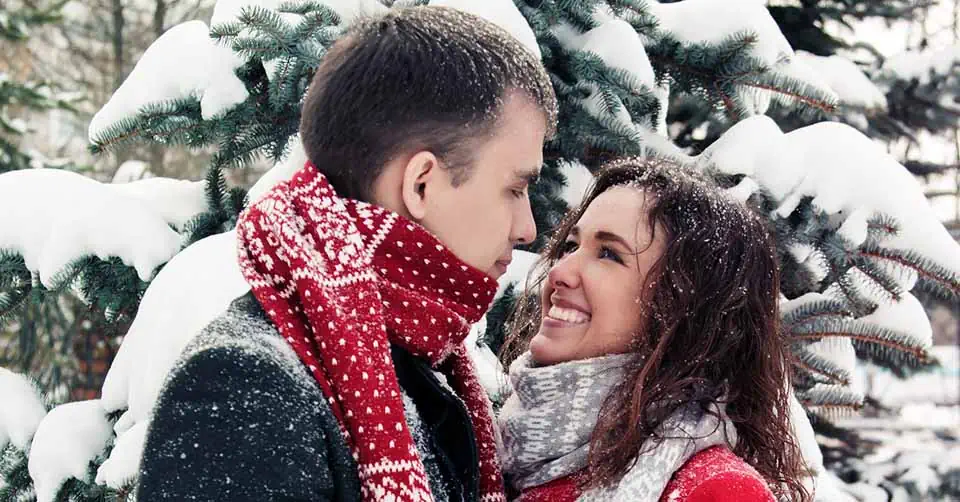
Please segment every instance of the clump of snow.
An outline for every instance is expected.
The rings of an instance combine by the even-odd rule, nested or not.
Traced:
[[[779,304],[780,310],[784,315],[804,305],[825,300],[831,300],[832,298],[822,293],[814,292],[810,292],[796,298],[788,300],[781,296]]]
[[[795,243],[788,246],[788,252],[794,257],[798,264],[803,265],[805,269],[809,271],[813,279],[818,283],[824,279],[829,274],[830,268],[829,262],[823,252],[818,249],[814,246],[804,243]],[[748,177],[743,180],[751,179]]]
[[[852,213],[848,215],[837,231],[839,235],[849,240],[854,247],[859,247],[866,241],[868,234],[868,219],[871,215],[867,211],[862,208],[855,208]]]
[[[620,19],[615,19],[586,32],[578,43],[581,51],[596,54],[608,67],[625,71],[637,79],[640,84],[652,89],[656,87],[655,74],[647,56],[641,38],[629,23]],[[584,107],[594,116],[599,118],[608,115],[608,109],[597,85],[589,82],[585,84],[592,89],[591,95],[582,101]],[[614,117],[620,124],[633,128],[634,120],[621,102],[618,110],[614,113]]]
[[[670,88],[657,86],[654,72],[648,58],[641,38],[628,22],[606,15],[606,9],[597,7],[593,17],[603,23],[584,33],[562,22],[551,27],[552,32],[557,36],[562,46],[569,51],[583,51],[595,54],[611,68],[622,70],[633,76],[638,84],[648,87],[661,101],[661,113],[655,124],[644,118],[632,117],[617,97],[612,98],[620,106],[612,115],[596,84],[584,81],[583,86],[592,92],[580,102],[587,112],[599,120],[611,120],[617,125],[630,132],[635,142],[644,148],[643,154],[672,157],[683,163],[690,158],[666,137],[667,131],[665,123],[666,105]]]
[[[550,27],[550,31],[557,39],[562,47],[570,51],[577,51],[581,49],[585,41],[583,37],[583,33],[576,27],[564,20],[561,20]]]
[[[103,452],[113,432],[98,399],[63,404],[52,409],[41,422],[33,439],[28,462],[28,471],[33,481],[38,502],[52,502],[58,490],[66,480],[73,478],[84,480],[87,476],[89,464],[95,457]]]
[[[873,499],[859,499],[846,492],[847,485],[833,473],[828,470],[824,469],[817,474],[814,485],[816,489],[812,490],[814,497],[814,502],[859,502],[862,500],[875,500]]]
[[[534,32],[512,0],[485,0],[481,2],[474,0],[432,0],[429,5],[445,6],[454,8],[480,17],[497,25],[512,35],[525,47],[539,59],[543,58]]]
[[[883,77],[907,80],[917,79],[921,84],[928,83],[932,75],[947,75],[956,70],[954,68],[960,61],[960,44],[943,47],[933,47],[916,51],[906,51],[885,60],[880,72]]]
[[[806,270],[810,272],[813,279],[818,284],[822,281],[829,275],[830,269],[829,261],[824,253],[818,249],[814,249],[802,264]]]
[[[932,329],[925,310],[917,298],[909,293],[903,293],[900,300],[881,304],[872,314],[861,318],[861,320],[889,328],[904,333],[909,333],[926,347],[930,347],[932,343]]]
[[[834,122],[818,123],[783,134],[773,120],[765,116],[754,116],[739,122],[699,156],[698,165],[705,166],[711,164],[727,174],[745,174],[753,178],[779,202],[777,213],[782,217],[788,216],[805,196],[811,196],[815,206],[830,214],[869,214],[884,213],[905,224],[898,235],[884,241],[884,247],[913,250],[947,268],[960,273],[960,254],[958,246],[934,213],[917,180],[879,145],[852,127]]]
[[[154,176],[150,169],[149,163],[139,160],[128,160],[121,164],[113,175],[112,183],[117,184],[130,182],[153,177]]]
[[[264,174],[261,177],[248,191],[247,196],[249,203],[255,203],[272,188],[279,183],[290,179],[304,166],[308,159],[298,135],[295,135],[289,140],[290,150],[282,160]]]
[[[744,177],[738,184],[725,190],[726,193],[735,200],[744,203],[759,189],[759,185],[752,179],[748,177]]]
[[[868,363],[861,363],[853,374],[853,386],[864,389],[867,394],[888,408],[900,408],[902,416],[897,419],[898,425],[912,427],[923,426],[931,428],[956,426],[960,425],[960,409],[957,405],[960,401],[960,365],[957,348],[953,346],[934,346],[928,350],[940,362],[941,366],[914,374],[905,379],[899,378],[887,369]],[[931,411],[925,415],[922,407],[937,407],[937,411]]]
[[[852,375],[856,369],[857,361],[856,353],[851,340],[845,337],[826,337],[807,346],[807,350],[833,363],[847,372],[847,375]]]
[[[134,422],[139,423],[148,417],[166,376],[185,345],[205,326],[228,307],[231,301],[249,291],[249,286],[241,275],[236,257],[236,238],[234,230],[206,238],[188,247],[171,260],[157,276],[145,293],[136,316],[105,379],[102,391],[103,404],[106,410],[111,411],[127,408]]]
[[[56,277],[67,265],[84,256],[94,255],[100,258],[119,257],[126,265],[134,267],[142,281],[151,279],[155,269],[175,255],[181,246],[180,237],[155,210],[144,203],[113,189],[123,185],[107,185],[69,171],[53,169],[14,170],[0,176],[0,214],[5,215],[0,225],[0,249],[7,249],[21,254],[28,269],[39,273],[42,284],[49,288],[54,287]]]
[[[473,325],[465,341],[469,356],[473,362],[480,382],[488,395],[493,401],[505,395],[509,387],[508,381],[505,370],[494,352],[487,346],[478,341],[484,335],[487,327],[486,315],[481,320]]]
[[[844,57],[837,55],[826,57],[818,56],[805,51],[797,51],[795,55],[796,59],[809,67],[814,74],[810,79],[817,77],[821,78],[826,86],[833,90],[838,96],[839,100],[844,104],[869,110],[885,110],[887,106],[886,96],[860,69],[854,62]]]
[[[812,245],[804,243],[795,243],[788,246],[788,251],[798,263],[803,263],[815,249]]]
[[[104,485],[116,489],[120,489],[136,479],[139,471],[140,461],[148,429],[149,421],[144,421],[137,424],[118,437],[109,457],[99,467],[95,480],[97,484]]]
[[[566,160],[559,164],[559,169],[566,179],[566,182],[562,190],[560,195],[569,207],[574,208],[578,207],[583,201],[585,195],[594,180],[594,177],[587,167],[576,161]]]
[[[241,273],[236,257],[236,233],[232,231],[206,238],[188,247],[167,264],[146,291],[137,314],[106,377],[102,390],[103,406],[108,412],[128,408],[115,427],[120,447],[112,451],[109,459],[111,466],[100,474],[111,483],[121,483],[136,473],[137,465],[128,462],[142,446],[145,427],[166,377],[183,349],[196,334],[226,309],[233,300],[250,290]]]
[[[750,50],[750,55],[756,58],[766,67],[779,74],[799,79],[829,94],[834,94],[827,82],[803,61],[794,56],[794,51],[769,12],[763,0],[734,0],[721,2],[712,0],[687,0],[668,4],[654,2],[647,3],[651,14],[658,19],[660,28],[683,42],[694,44],[719,44],[735,33],[752,33],[756,39]],[[794,99],[782,93],[753,88],[748,88],[741,95],[742,102],[755,114],[765,114],[771,100],[788,101]]]
[[[705,168],[711,165],[726,173],[738,173],[753,177],[766,167],[761,164],[767,161],[766,157],[768,153],[786,148],[786,139],[784,134],[773,120],[765,116],[756,116],[742,120],[729,129],[709,147],[697,157],[698,166]]]
[[[10,442],[21,451],[27,451],[38,426],[43,418],[47,413],[39,391],[32,381],[22,375],[0,367],[0,403],[4,403],[0,410],[0,451]]]
[[[245,61],[229,47],[217,45],[209,35],[209,28],[201,21],[188,21],[170,29],[150,45],[122,85],[92,119],[89,128],[89,137],[92,142],[101,138],[110,126],[125,118],[134,117],[145,105],[193,96],[200,99],[202,117],[206,120],[216,117],[247,99],[248,93],[243,83],[234,73]]]
[[[656,87],[656,79],[654,71],[646,53],[642,39],[632,26],[624,20],[614,19],[603,24],[583,34],[581,50],[598,54],[610,68],[623,70],[634,76],[641,83],[651,88]]]
[[[181,230],[187,222],[197,215],[208,210],[205,190],[207,182],[154,177],[128,183],[111,185],[111,189],[137,199],[155,211],[169,224]]]
[[[801,452],[801,455],[807,467],[812,471],[817,473],[824,470],[822,453],[818,444],[811,424],[802,405],[791,390],[790,395],[790,407],[788,411],[792,432]]]
[[[686,1],[666,4],[651,1],[648,5],[650,13],[659,20],[659,28],[685,42],[692,43],[714,44],[722,42],[733,33],[742,32],[751,32],[757,36],[757,41],[752,49],[753,55],[767,65],[772,66],[793,54],[793,50],[766,7],[766,2],[761,0],[730,0],[719,2],[712,0],[684,0]]]

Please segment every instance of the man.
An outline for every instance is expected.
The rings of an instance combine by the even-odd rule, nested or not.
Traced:
[[[505,31],[477,17],[447,8],[417,6],[358,23],[325,54],[302,107],[301,137],[310,162],[290,181],[279,185],[241,215],[238,225],[240,264],[253,293],[239,299],[186,348],[158,400],[144,450],[138,492],[138,500],[490,500],[504,500],[489,404],[475,377],[463,343],[468,327],[483,315],[510,260],[511,249],[536,237],[527,191],[541,164],[543,143],[556,126],[556,99],[542,64]]]

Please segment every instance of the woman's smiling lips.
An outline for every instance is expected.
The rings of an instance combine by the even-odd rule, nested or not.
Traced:
[[[547,327],[563,328],[581,325],[588,323],[591,317],[588,310],[572,302],[566,300],[555,295],[551,295],[551,305],[543,319],[543,325]]]

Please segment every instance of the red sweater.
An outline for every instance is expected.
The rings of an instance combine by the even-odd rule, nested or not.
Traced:
[[[698,453],[688,460],[672,477],[660,498],[660,502],[775,502],[775,498],[760,474],[747,463],[722,446],[714,446]],[[520,502],[563,502],[574,501],[581,494],[577,487],[574,474],[524,491],[518,500]]]

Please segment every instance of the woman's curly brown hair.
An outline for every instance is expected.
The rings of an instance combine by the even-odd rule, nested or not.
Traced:
[[[711,403],[725,403],[726,413],[738,432],[734,453],[754,467],[762,475],[778,498],[806,502],[812,499],[801,481],[808,474],[790,425],[790,378],[785,341],[779,326],[779,278],[776,248],[764,220],[748,207],[732,199],[704,175],[661,160],[629,159],[612,163],[601,170],[582,204],[565,218],[551,238],[514,311],[502,357],[507,365],[525,349],[541,323],[538,291],[551,265],[559,259],[561,248],[570,231],[596,196],[614,186],[629,185],[653,196],[647,198],[648,229],[666,231],[666,248],[646,280],[642,302],[643,333],[635,341],[635,358],[627,365],[625,377],[611,392],[602,407],[591,440],[588,467],[583,487],[614,486],[636,462],[638,456],[653,449],[663,438],[660,425],[682,406],[697,402],[708,413]]]

